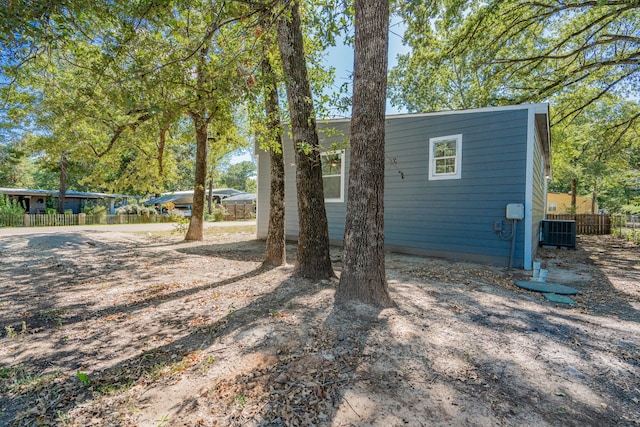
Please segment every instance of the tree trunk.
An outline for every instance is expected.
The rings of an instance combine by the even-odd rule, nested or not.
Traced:
[[[158,152],[158,174],[161,179],[164,177],[164,154],[166,146],[166,135],[171,125],[165,125],[160,131],[159,137]]]
[[[209,123],[214,116],[215,108],[212,112],[207,105],[211,105],[211,101],[206,101],[199,93],[197,107],[193,110],[187,112],[194,124],[196,140],[195,179],[191,216],[185,240],[203,240],[203,231],[207,166],[208,130]],[[211,44],[211,37],[214,37],[212,32],[203,41],[203,46],[200,48],[198,60],[196,67],[196,86],[199,91],[203,89],[207,74],[206,70],[207,58]],[[207,111],[211,112],[207,117]]]
[[[296,156],[296,175],[299,228],[297,258],[294,275],[315,279],[326,279],[333,276],[329,253],[328,227],[324,201],[322,174],[318,138],[313,108],[312,98],[304,54],[298,0],[292,2],[288,13],[284,13],[277,26],[278,42],[285,79],[291,122],[291,128]]]
[[[389,4],[388,0],[355,0],[355,52],[353,102],[350,138],[351,155],[350,160],[348,196],[344,241],[343,268],[336,294],[336,301],[354,300],[381,306],[393,306],[386,280],[384,255],[384,183],[385,161],[385,110],[386,98]]]
[[[278,266],[286,263],[285,218],[285,176],[282,140],[282,129],[279,108],[279,102],[275,78],[268,56],[265,54],[262,61],[262,71],[266,82],[265,97],[265,109],[267,117],[267,130],[270,146],[270,208],[268,230],[267,234],[264,265]]]
[[[66,152],[63,151],[61,155],[60,162],[59,188],[58,205],[58,214],[64,214],[64,207],[66,198],[67,184],[67,159]]]
[[[209,184],[207,201],[208,213],[210,215],[212,215],[213,211],[213,192],[214,180],[215,164],[212,163],[210,173]]]
[[[570,198],[571,204],[571,209],[573,214],[577,213],[576,212],[577,207],[576,206],[577,180],[574,176],[571,181],[571,200]]]
[[[592,195],[591,210],[591,214],[595,214],[597,213],[595,207],[596,203],[597,191],[597,180],[594,180]]]
[[[204,212],[205,194],[207,170],[207,132],[208,122],[200,115],[191,113],[190,115],[194,123],[196,139],[195,180],[191,217],[188,230],[185,237],[187,241],[194,240],[203,241],[203,228]]]

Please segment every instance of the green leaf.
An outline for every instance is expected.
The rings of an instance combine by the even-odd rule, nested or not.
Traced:
[[[89,379],[89,375],[86,373],[85,373],[78,371],[76,375],[79,381],[85,385],[86,386],[88,386],[90,381]]]

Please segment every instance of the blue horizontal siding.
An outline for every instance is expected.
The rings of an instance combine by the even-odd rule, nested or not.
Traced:
[[[386,120],[385,211],[385,244],[397,247],[456,253],[474,254],[502,261],[510,255],[510,242],[501,239],[493,229],[495,221],[503,221],[503,227],[509,229],[510,224],[504,219],[506,204],[521,203],[525,200],[528,110],[487,111],[432,115],[409,115]],[[429,181],[429,138],[462,134],[462,179]],[[295,181],[294,153],[290,138],[285,138],[286,186],[286,226],[288,235],[298,235]],[[342,241],[344,233],[348,178],[348,159],[343,202],[326,202],[326,206],[330,239]],[[341,143],[348,136],[350,123],[345,121],[327,123],[317,122],[320,129],[330,127],[333,136],[320,131],[320,144],[327,150],[333,142]],[[522,257],[523,251],[524,227],[522,221],[518,226],[516,255]],[[269,167],[262,164],[264,156],[259,156],[260,168]]]
[[[496,257],[502,259],[509,256],[510,242],[501,239],[493,229],[494,222],[503,220],[506,204],[524,201],[526,177],[527,110],[517,111],[440,115],[388,121],[386,154],[395,161],[387,163],[385,190],[385,242],[390,245],[427,249],[435,251],[462,252]],[[462,179],[428,181],[429,138],[462,134]],[[504,221],[504,227],[508,229],[509,225]],[[403,179],[398,171],[403,171]]]

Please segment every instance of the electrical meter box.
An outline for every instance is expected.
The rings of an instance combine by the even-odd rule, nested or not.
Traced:
[[[524,217],[524,205],[520,203],[514,203],[512,204],[508,204],[506,207],[506,218],[512,220],[522,220]]]

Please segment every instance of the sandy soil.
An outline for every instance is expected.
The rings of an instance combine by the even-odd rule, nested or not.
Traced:
[[[413,426],[489,425],[640,426],[640,248],[609,236],[579,239],[578,250],[543,249],[539,258],[550,271],[548,280],[579,288],[575,306],[551,303],[537,293],[520,290],[512,282],[528,278],[524,271],[394,254],[387,255],[387,274],[395,308],[380,310],[360,305],[334,306],[335,281],[316,282],[291,278],[292,265],[271,269],[260,268],[264,242],[254,240],[252,230],[222,229],[198,243],[181,242],[180,237],[92,230],[0,237],[0,425],[137,426]],[[340,249],[332,251],[336,272],[340,271]]]

